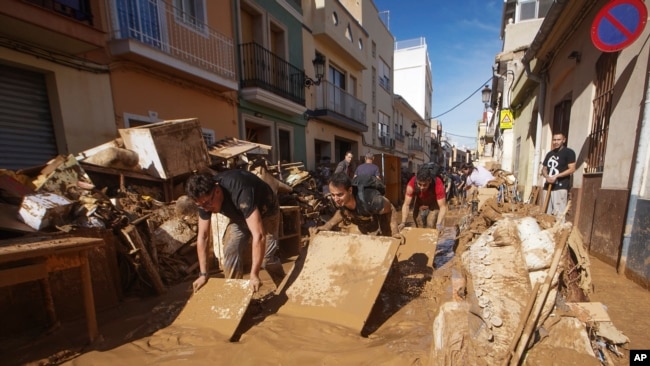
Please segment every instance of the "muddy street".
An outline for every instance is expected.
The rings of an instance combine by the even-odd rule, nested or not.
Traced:
[[[448,224],[438,239],[431,262],[435,268],[417,267],[417,262],[405,260],[397,262],[397,269],[389,272],[361,333],[345,325],[287,314],[279,310],[283,304],[273,293],[273,281],[262,271],[264,285],[259,293],[255,294],[238,330],[238,341],[230,342],[216,329],[209,325],[183,324],[179,316],[192,297],[190,282],[183,282],[168,289],[166,294],[156,297],[127,299],[117,307],[98,313],[101,337],[91,344],[87,343],[83,319],[64,323],[47,333],[33,333],[3,340],[2,349],[6,364],[59,364],[82,365],[139,364],[175,364],[189,362],[196,364],[291,364],[295,363],[356,365],[371,364],[400,365],[428,365],[431,361],[433,338],[432,326],[442,304],[458,301],[459,289],[463,287],[458,253],[454,253],[456,233],[455,225],[468,211],[454,210],[448,217]],[[650,304],[650,294],[632,281],[616,274],[612,267],[592,257],[593,301],[602,302],[616,327],[630,339],[630,343],[619,350],[622,356],[607,358],[615,365],[628,365],[628,349],[650,349],[650,338],[646,333],[650,311],[647,306],[630,306],[631,303]],[[536,355],[536,364],[550,364],[557,356],[566,361],[583,359],[567,351],[549,351],[542,356]],[[284,265],[288,273],[294,263],[288,261]]]

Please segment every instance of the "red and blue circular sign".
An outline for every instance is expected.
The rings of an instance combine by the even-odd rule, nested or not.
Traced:
[[[592,24],[591,33],[592,43],[600,50],[606,52],[616,52],[626,47],[635,41],[643,31],[647,21],[647,9],[642,0],[613,0],[601,9],[596,16]]]

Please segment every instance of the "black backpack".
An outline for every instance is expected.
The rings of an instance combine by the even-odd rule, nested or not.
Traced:
[[[367,214],[368,212],[369,203],[365,201],[365,195],[364,193],[366,189],[373,189],[378,191],[382,195],[384,195],[386,191],[386,187],[382,181],[373,175],[367,175],[363,174],[355,176],[352,180],[352,186],[356,187],[357,193],[356,191],[357,202],[360,202],[363,209]]]

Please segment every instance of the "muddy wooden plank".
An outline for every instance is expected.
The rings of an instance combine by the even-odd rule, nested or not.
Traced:
[[[398,261],[412,261],[420,263],[424,261],[428,267],[432,267],[437,245],[439,235],[436,229],[410,227],[406,227],[401,232],[405,238],[404,244],[398,247],[397,255]]]
[[[247,309],[253,293],[249,286],[249,280],[211,278],[198,292],[194,293],[173,323],[175,326],[198,328],[210,328],[224,335],[229,341],[233,336]]]
[[[294,267],[281,286],[282,291],[287,298],[287,302],[279,309],[279,313],[325,321],[345,326],[361,332],[365,322],[374,304],[397,252],[399,239],[324,231],[317,234],[302,255],[305,255],[303,263]]]

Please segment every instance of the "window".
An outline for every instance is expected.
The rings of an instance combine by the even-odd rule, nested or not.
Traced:
[[[379,85],[380,85],[385,89],[389,91],[390,91],[390,77],[391,71],[388,65],[382,60],[380,60],[379,63],[378,77]]]
[[[381,137],[385,136],[389,136],[390,131],[389,127],[390,121],[390,117],[386,114],[380,111],[378,114],[378,135]]]
[[[176,20],[186,24],[197,30],[204,31],[206,20],[205,5],[204,0],[174,0],[174,5],[176,16]]]
[[[211,129],[202,128],[202,134],[204,141],[208,147],[212,145],[216,142],[215,135],[215,130]]]
[[[376,99],[377,101],[376,94],[376,83],[372,81],[371,88],[371,97],[372,113],[376,113]],[[377,72],[376,68],[372,67],[372,80],[377,80]]]
[[[518,20],[521,21],[545,17],[548,11],[553,3],[553,0],[519,0],[518,5]]]
[[[562,133],[568,140],[569,124],[570,120],[571,104],[571,100],[565,100],[555,105],[554,112],[552,130],[552,134],[558,133]]]
[[[603,171],[611,109],[617,57],[619,53],[603,53],[597,62],[596,67],[596,94],[593,103],[593,118],[590,135],[588,136],[589,146],[586,168],[586,173],[599,173]]]

